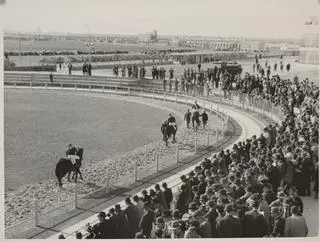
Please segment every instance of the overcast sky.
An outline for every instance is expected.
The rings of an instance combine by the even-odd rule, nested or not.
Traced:
[[[304,31],[304,21],[320,13],[319,0],[188,0],[69,0],[6,0],[6,4],[0,7],[0,18],[4,18],[2,22],[4,31],[26,31],[35,32],[40,28],[41,32],[74,33],[86,33],[90,32],[108,34],[137,34],[150,32],[156,29],[160,35],[190,35],[213,36],[233,36],[295,38],[300,38]]]

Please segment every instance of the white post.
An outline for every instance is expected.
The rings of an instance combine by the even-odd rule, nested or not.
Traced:
[[[159,155],[157,152],[156,157],[156,172],[160,171],[159,170]]]
[[[219,139],[219,133],[218,135],[219,130],[217,126],[216,131],[216,139],[217,143]]]
[[[152,99],[154,99],[154,93],[155,93],[153,89],[152,94]]]
[[[110,191],[110,187],[111,173],[110,171],[107,171],[107,177],[106,192],[108,193]]]
[[[130,86],[128,89],[128,94],[130,94]]]
[[[176,144],[176,162],[179,163],[179,146],[180,145]]]
[[[143,97],[143,89],[142,88],[140,89],[141,97]]]
[[[195,145],[194,150],[194,154],[197,154],[197,137],[195,137],[195,140],[194,147]]]
[[[77,185],[75,182],[74,187],[74,208],[77,208],[78,206],[78,202],[77,189]]]
[[[207,146],[211,145],[210,144],[210,140],[208,139],[210,139],[210,135],[208,131],[207,134]]]
[[[135,178],[135,182],[138,181],[138,170],[137,161],[135,161],[134,174]]]
[[[38,198],[34,197],[34,218],[35,226],[38,226],[39,224],[38,211],[37,207],[38,209],[37,199]]]
[[[91,91],[91,84],[89,84],[89,88]]]
[[[222,120],[221,126],[221,130],[222,134],[221,135],[223,138],[224,126],[224,120]]]

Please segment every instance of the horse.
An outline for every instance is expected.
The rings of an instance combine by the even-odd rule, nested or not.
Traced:
[[[169,125],[168,121],[166,121],[162,124],[161,129],[161,131],[163,135],[163,140],[166,144],[167,147],[168,145],[168,140],[171,136],[171,134],[173,138],[172,143],[175,143],[176,141],[175,137],[177,130],[177,128],[172,125]]]
[[[76,151],[77,152],[73,154],[76,155],[80,158],[78,159],[76,159],[76,164],[73,164],[71,160],[67,158],[61,158],[56,165],[55,174],[58,180],[60,188],[61,186],[62,188],[62,183],[61,181],[63,177],[67,174],[68,174],[68,180],[70,183],[70,175],[72,171],[73,173],[73,175],[72,180],[75,175],[75,182],[77,182],[77,175],[79,174],[81,179],[83,180],[81,172],[80,173],[81,162],[83,158],[83,148],[78,148],[80,149],[75,149]]]
[[[201,123],[199,116],[200,117],[199,111],[194,111],[192,115],[192,121],[193,129],[196,128],[196,130],[197,130]],[[194,122],[196,122],[196,126],[195,128]]]

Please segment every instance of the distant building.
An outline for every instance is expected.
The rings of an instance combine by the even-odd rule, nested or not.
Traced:
[[[300,51],[299,56],[299,62],[309,64],[319,64],[319,42],[318,23],[318,19],[315,17],[311,17],[310,20],[305,22],[305,33],[302,37],[301,46],[299,50]]]

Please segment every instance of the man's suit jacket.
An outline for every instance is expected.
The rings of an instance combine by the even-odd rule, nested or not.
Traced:
[[[234,216],[226,214],[223,218],[217,219],[217,231],[219,236],[223,238],[232,238],[241,237],[241,226],[240,219]]]

